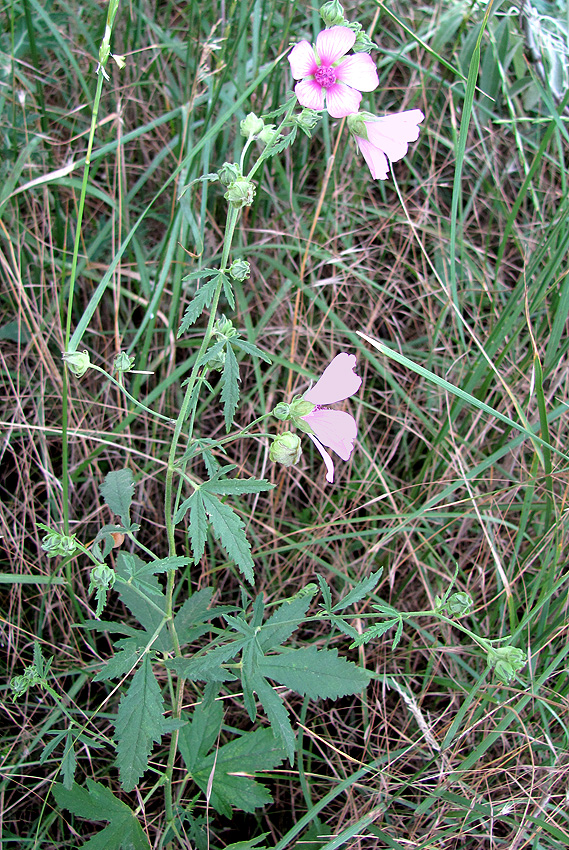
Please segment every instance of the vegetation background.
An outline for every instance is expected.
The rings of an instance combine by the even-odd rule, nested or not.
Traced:
[[[375,42],[380,85],[363,103],[377,115],[418,107],[426,114],[419,140],[386,182],[373,182],[343,123],[325,117],[318,132],[266,163],[254,204],[240,219],[238,242],[252,265],[252,277],[237,289],[239,325],[272,357],[272,365],[244,365],[240,418],[244,424],[270,409],[343,349],[357,354],[363,387],[350,406],[359,423],[358,447],[331,487],[308,446],[299,467],[284,471],[269,464],[265,440],[243,442],[234,460],[245,475],[270,476],[276,490],[239,506],[253,542],[260,591],[271,601],[290,596],[321,572],[339,596],[380,566],[384,574],[376,594],[404,613],[430,608],[452,580],[475,601],[467,626],[492,640],[510,633],[529,663],[509,684],[500,683],[468,637],[427,617],[407,626],[395,649],[389,632],[350,654],[375,675],[366,693],[332,703],[289,700],[298,731],[298,762],[269,772],[274,803],[255,813],[223,818],[195,799],[205,830],[187,844],[201,849],[211,823],[219,846],[261,835],[270,848],[563,849],[569,846],[567,616],[567,354],[569,210],[567,171],[567,4],[536,2],[517,13],[510,2],[345,3],[347,18],[360,21]],[[65,571],[41,552],[39,522],[57,527],[63,514],[61,474],[62,361],[69,269],[106,6],[101,2],[11,0],[5,3],[0,44],[0,392],[2,529],[1,621],[5,656],[0,763],[0,840],[5,847],[77,848],[100,828],[57,811],[49,791],[58,771],[57,751],[39,759],[62,715],[46,695],[34,690],[16,704],[8,699],[8,681],[31,662],[34,637],[53,660],[54,680],[73,716],[90,716],[112,689],[91,679],[111,644],[75,627],[94,612],[83,560],[78,556]],[[93,361],[108,368],[120,349],[137,356],[131,393],[168,416],[179,409],[182,380],[200,338],[174,339],[189,294],[182,278],[220,250],[225,205],[218,187],[199,182],[178,199],[182,187],[236,157],[239,120],[252,110],[261,115],[279,107],[292,84],[286,59],[273,65],[294,41],[313,38],[321,27],[317,7],[298,0],[131,2],[119,7],[111,49],[127,59],[103,86],[83,225],[73,325],[129,237],[84,340]],[[128,463],[137,477],[135,512],[144,517],[143,543],[164,556],[162,472],[169,445],[169,428],[134,412],[115,388],[92,372],[72,383],[68,410],[72,531],[87,543],[110,518],[98,491],[106,472]],[[192,587],[213,583],[221,600],[238,582],[212,544]],[[154,847],[163,814],[141,785],[130,798]],[[442,378],[505,417],[535,430],[551,448],[530,440],[507,422],[443,386]],[[105,758],[81,758],[78,774],[118,786]],[[199,416],[202,435],[223,435],[223,420],[217,404],[204,404]],[[380,340],[413,363],[399,362],[372,349],[355,331]],[[301,639],[322,646],[329,637],[313,623]],[[361,631],[375,600],[371,597],[351,624]],[[98,717],[109,732],[118,692]],[[236,697],[232,723],[239,729],[248,721]],[[115,596],[110,613],[127,616]]]

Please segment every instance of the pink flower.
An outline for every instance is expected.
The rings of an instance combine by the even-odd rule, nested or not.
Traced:
[[[424,116],[420,109],[416,109],[390,115],[380,118],[364,112],[348,117],[348,126],[368,165],[373,179],[385,179],[388,175],[390,162],[395,162],[401,159],[407,154],[409,142],[418,140],[419,130],[418,124],[423,121]]]
[[[356,356],[340,352],[329,364],[316,384],[303,395],[303,399],[316,405],[313,411],[301,417],[310,427],[314,433],[308,435],[322,456],[327,470],[326,479],[331,484],[334,479],[334,465],[332,459],[323,446],[333,449],[343,460],[348,460],[354,447],[354,441],[357,435],[357,426],[353,417],[347,412],[330,409],[322,406],[342,401],[356,393],[363,381],[354,371],[356,364]]]
[[[305,40],[296,45],[288,56],[294,80],[301,80],[294,88],[300,105],[315,110],[323,110],[325,106],[329,114],[335,118],[341,118],[358,111],[362,96],[359,92],[375,90],[379,83],[375,64],[367,53],[358,53],[339,61],[353,46],[357,36],[351,29],[341,26],[335,26],[318,33],[315,48]]]

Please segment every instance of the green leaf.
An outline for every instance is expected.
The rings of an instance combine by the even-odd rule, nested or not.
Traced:
[[[73,787],[75,772],[77,764],[74,748],[74,741],[70,729],[67,733],[63,756],[61,763],[61,769],[63,777],[63,784],[66,789],[69,790]]]
[[[139,657],[138,653],[134,649],[130,648],[116,653],[106,663],[93,680],[95,682],[118,678],[125,675],[131,671],[138,661]]]
[[[404,619],[400,618],[396,631],[392,646],[392,651],[396,648],[400,641],[403,631],[403,620]]]
[[[235,300],[231,281],[227,275],[224,275],[223,280],[223,291],[228,303],[232,310],[235,308]]]
[[[221,400],[224,406],[224,415],[226,430],[228,433],[231,428],[239,399],[239,366],[231,345],[227,345],[226,350],[226,356],[222,375],[223,386],[221,394]]]
[[[357,583],[348,594],[335,604],[332,610],[336,612],[356,603],[365,597],[374,590],[382,575],[383,569],[381,568],[377,571],[370,574],[370,576]]]
[[[257,638],[260,648],[265,652],[285,642],[300,625],[304,618],[311,602],[311,596],[299,597],[295,596],[289,601],[285,601],[262,626]]]
[[[331,592],[325,579],[321,574],[317,574],[317,578],[323,598],[323,604],[322,606],[327,613],[331,613],[332,607],[332,601]]]
[[[273,735],[284,747],[292,766],[294,761],[295,743],[295,736],[290,721],[287,709],[280,697],[262,676],[257,676],[251,684],[257,694],[270,723]]]
[[[243,522],[230,506],[223,503],[215,496],[203,490],[201,492],[203,503],[211,522],[214,533],[229,556],[233,560],[249,582],[254,585],[254,564],[251,556],[250,545],[245,534]]]
[[[255,771],[271,769],[283,761],[285,753],[270,730],[262,729],[247,733],[221,747],[217,746],[223,719],[223,702],[215,699],[219,686],[208,686],[203,700],[194,711],[191,724],[180,730],[179,748],[187,768],[193,779],[206,795],[210,794],[210,803],[219,813],[228,817],[232,816],[233,807],[250,812],[273,801],[266,788],[254,779]],[[214,752],[207,754],[212,747]]]
[[[79,817],[94,821],[106,821],[111,824],[81,846],[83,850],[136,850],[150,850],[150,845],[140,824],[129,807],[118,799],[100,783],[87,779],[87,790],[75,784],[69,790],[57,782],[53,787],[53,793],[59,807],[67,810]]]
[[[353,640],[357,640],[360,636],[359,632],[353,627],[343,620],[343,618],[332,614],[329,614],[330,622],[335,625],[337,629],[349,637]]]
[[[161,692],[152,670],[149,656],[145,655],[141,666],[134,676],[127,693],[121,699],[115,725],[115,740],[117,744],[117,756],[116,763],[119,769],[122,787],[126,791],[132,790],[148,767],[148,758],[153,748],[153,743],[160,742],[164,729],[164,703]]]
[[[237,842],[226,846],[225,850],[268,850],[268,846],[264,845],[262,847],[258,846],[260,841],[262,841],[270,833],[265,833],[253,839]]]
[[[202,285],[188,305],[185,312],[177,334],[178,339],[195,323],[206,307],[209,307],[220,279],[224,277],[218,270],[208,269],[201,269],[199,276],[196,272],[196,277],[205,277],[206,272],[213,276]]]
[[[362,634],[357,636],[351,646],[351,648],[366,644],[375,638],[380,637],[392,628],[402,622],[400,617],[396,617],[373,626]]]
[[[275,485],[264,479],[220,479],[216,478],[216,480],[205,482],[201,487],[202,490],[220,495],[239,495],[267,491],[273,489]]]
[[[131,586],[129,583],[117,582],[114,588],[120,598],[143,628],[152,636],[163,622],[166,605],[166,600],[156,576],[151,576],[146,579],[145,590]],[[145,566],[144,562],[133,553],[121,552],[117,555],[116,568],[117,574],[127,582],[140,568]],[[153,644],[153,648],[168,652],[172,650],[172,645],[168,630],[164,626]],[[144,591],[149,590],[150,596]]]
[[[249,639],[236,640],[229,644],[217,647],[204,655],[187,659],[183,658],[177,658],[167,662],[166,666],[177,671],[179,675],[191,681],[223,682],[235,680],[235,676],[230,672],[224,669],[221,665],[234,657],[247,643]]]
[[[301,694],[313,699],[320,698],[331,698],[358,693],[366,688],[370,680],[370,676],[365,670],[343,657],[338,657],[337,650],[318,650],[314,647],[305,647],[298,649],[291,649],[277,655],[265,656],[257,659],[259,674],[272,679]]]
[[[192,594],[183,604],[174,618],[174,626],[181,646],[194,640],[212,627],[206,622],[214,614],[209,612],[209,607],[213,594],[213,588],[206,587]]]
[[[132,470],[129,468],[120,470],[112,471],[107,474],[104,481],[100,486],[100,492],[105,502],[112,512],[120,516],[124,525],[130,525],[130,506],[132,501],[134,484]]]
[[[252,356],[260,358],[268,363],[272,363],[271,357],[252,343],[239,337],[233,337],[231,340],[231,345],[247,353]]]

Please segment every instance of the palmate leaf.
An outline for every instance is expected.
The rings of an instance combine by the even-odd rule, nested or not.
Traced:
[[[257,666],[259,674],[274,680],[299,693],[313,699],[322,698],[333,698],[361,692],[369,684],[370,676],[365,670],[348,660],[339,656],[336,649],[319,650],[312,646],[298,649],[290,649],[276,655],[264,656],[258,659]]]
[[[67,810],[79,817],[94,821],[108,821],[109,825],[81,846],[83,850],[150,850],[150,844],[140,824],[129,807],[114,796],[111,791],[101,784],[88,778],[86,781],[87,789],[75,784],[69,789],[60,784],[53,785],[53,793],[59,807]]]
[[[149,756],[153,748],[153,744],[159,742],[165,730],[164,713],[164,703],[160,689],[154,676],[148,653],[144,658],[141,666],[134,676],[127,693],[121,699],[115,724],[115,740],[117,744],[117,756],[116,763],[119,769],[122,787],[126,791],[132,790],[147,768]]]
[[[180,730],[179,749],[193,779],[206,795],[210,793],[210,804],[221,814],[231,818],[234,808],[250,812],[273,801],[269,791],[253,777],[256,771],[271,769],[283,761],[285,752],[270,730],[262,729],[246,733],[224,745],[217,746],[223,719],[223,703],[215,699],[219,687],[208,686],[202,702],[196,707],[190,724]]]
[[[127,674],[137,663],[139,656],[135,649],[130,647],[117,652],[108,660],[100,671],[96,675],[93,680],[95,682],[118,678]]]
[[[132,501],[134,484],[132,471],[128,468],[120,470],[112,471],[107,474],[104,481],[99,488],[101,494],[105,502],[112,512],[120,516],[124,525],[130,525],[130,506]]]

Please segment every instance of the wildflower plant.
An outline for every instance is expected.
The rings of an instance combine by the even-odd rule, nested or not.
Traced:
[[[236,286],[248,287],[255,274],[244,250],[233,251],[238,218],[256,201],[260,166],[295,143],[299,129],[310,137],[324,108],[333,119],[345,117],[374,177],[385,178],[388,164],[403,157],[424,116],[417,110],[382,119],[358,111],[363,95],[378,87],[377,72],[360,29],[346,24],[340,4],[326,4],[326,19],[337,22],[317,35],[314,47],[301,40],[287,57],[296,83],[295,96],[270,116],[249,113],[240,124],[241,151],[236,162],[227,162],[203,178],[217,187],[227,206],[220,260],[190,271],[184,280],[190,296],[178,330],[178,338],[200,341],[182,379],[180,408],[169,417],[140,402],[126,387],[137,357],[121,351],[106,371],[79,347],[102,292],[98,288],[74,333],[70,332],[79,238],[72,259],[67,343],[63,358],[69,381],[80,381],[89,369],[114,385],[127,404],[155,420],[168,435],[168,454],[163,481],[165,558],[148,549],[139,538],[142,523],[132,521],[135,477],[126,463],[107,473],[100,487],[101,497],[116,521],[100,528],[93,541],[83,544],[69,533],[68,516],[61,529],[47,528],[42,545],[47,557],[68,560],[79,555],[88,562],[87,580],[94,611],[79,625],[88,632],[108,632],[114,652],[102,662],[92,681],[120,683],[123,689],[112,723],[112,738],[97,725],[97,712],[87,719],[70,714],[49,681],[51,670],[36,647],[33,664],[11,682],[14,699],[21,699],[38,685],[59,705],[66,724],[47,747],[63,747],[61,775],[52,788],[57,805],[79,817],[108,822],[97,838],[97,846],[150,848],[148,838],[134,811],[103,781],[78,781],[78,760],[93,747],[105,752],[117,770],[122,791],[132,792],[147,773],[156,773],[149,796],[162,794],[166,826],[159,845],[180,842],[189,825],[196,826],[192,800],[199,798],[226,818],[237,808],[251,813],[271,802],[271,793],[258,774],[296,760],[296,723],[278,687],[307,700],[334,699],[363,692],[373,675],[348,655],[347,647],[292,644],[291,639],[309,619],[329,622],[331,631],[359,646],[395,628],[395,646],[404,626],[424,613],[403,614],[381,603],[360,635],[347,622],[355,605],[374,591],[382,573],[371,573],[336,604],[324,577],[269,605],[255,590],[257,574],[254,547],[235,499],[272,491],[275,482],[240,474],[230,455],[234,442],[253,439],[265,446],[277,472],[312,463],[301,451],[302,434],[312,441],[325,462],[327,482],[334,484],[334,465],[326,447],[347,461],[357,449],[357,424],[350,411],[330,407],[354,397],[363,386],[353,353],[337,352],[314,386],[244,425],[239,422],[241,363],[245,358],[260,368],[272,363],[270,356],[250,340],[235,316]],[[217,600],[215,586],[205,584],[188,595],[188,578],[208,549],[217,551],[221,570],[232,572],[240,590],[233,598]],[[487,654],[488,664],[504,682],[522,668],[525,656],[511,647],[498,647],[460,625]],[[96,108],[100,100],[118,2],[111,2],[99,57]],[[430,614],[447,623],[471,609],[465,599],[446,596]],[[238,692],[250,725],[238,732],[225,721],[226,698]],[[216,439],[200,430],[200,409],[204,403],[217,409],[223,435]],[[131,621],[103,619],[110,599],[122,601]],[[163,765],[156,765],[156,748],[167,751]],[[319,590],[323,603],[309,614]]]

